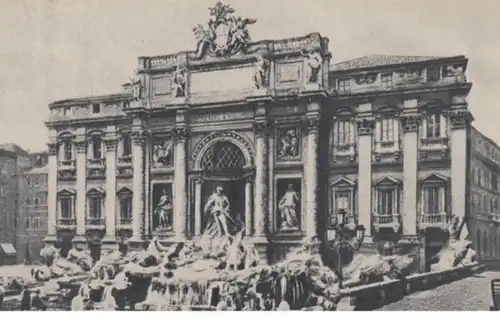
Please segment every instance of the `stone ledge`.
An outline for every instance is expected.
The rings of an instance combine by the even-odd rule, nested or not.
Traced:
[[[401,300],[404,296],[415,292],[429,290],[470,276],[474,274],[485,270],[485,266],[478,263],[474,263],[469,265],[456,267],[447,270],[430,272],[411,275],[402,280],[392,280],[365,285],[348,288],[340,291],[340,298],[348,298],[354,310],[365,311],[377,309],[387,304]]]

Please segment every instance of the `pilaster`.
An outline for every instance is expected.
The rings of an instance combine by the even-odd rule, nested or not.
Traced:
[[[254,122],[255,142],[256,153],[255,158],[256,173],[255,175],[254,214],[254,235],[257,237],[265,237],[266,214],[267,210],[267,197],[268,193],[267,180],[268,161],[267,148],[269,129],[269,123],[265,117],[260,117]]]
[[[404,137],[403,150],[403,178],[404,182],[403,189],[403,209],[401,213],[403,236],[408,237],[412,237],[417,235],[417,222],[419,213],[417,212],[418,176],[418,132],[420,117],[416,114],[404,114],[402,116]],[[416,105],[416,100],[411,100],[414,102],[407,102]]]
[[[132,156],[133,176],[132,180],[133,186],[132,209],[132,236],[128,241],[129,245],[133,247],[138,246],[144,242],[144,201],[143,203],[144,196],[144,146],[146,138],[146,134],[141,118],[135,118],[134,121],[131,135],[132,143]]]
[[[175,213],[174,218],[173,216],[176,240],[180,240],[185,239],[186,235],[187,205],[187,144],[188,130],[187,126],[184,122],[178,123],[173,129],[175,145],[174,156],[175,158],[174,163],[175,169],[173,187],[173,201]]]
[[[467,135],[467,131],[471,121],[472,121],[472,116],[468,110],[463,110],[461,111],[453,111],[449,114],[451,122],[451,193],[452,197],[451,206],[451,213],[461,221],[466,217],[467,200],[467,180],[468,164]]]
[[[318,235],[318,216],[318,150],[320,119],[320,111],[321,107],[318,102],[310,102],[307,108],[308,110],[306,115],[307,133],[307,146],[304,173],[305,171],[306,191],[306,221],[305,225],[306,231],[306,235],[309,239]]]
[[[72,239],[74,243],[86,242],[85,231],[86,233],[86,166],[87,162],[86,158],[87,140],[83,131],[80,131],[77,138],[74,142],[77,154],[76,155],[76,206],[76,237]]]
[[[245,235],[249,237],[252,233],[253,226],[252,225],[252,187],[253,187],[252,183],[253,177],[249,176],[251,177],[247,177],[245,185]]]
[[[372,218],[372,145],[373,133],[375,126],[375,120],[368,115],[357,118],[358,144],[358,208],[359,223],[363,225],[366,229],[364,242],[368,243],[372,242],[371,234]],[[367,103],[364,104],[362,109],[367,110],[371,110],[371,104]]]
[[[48,146],[48,160],[47,195],[47,207],[48,211],[47,216],[47,234],[43,242],[53,243],[56,241],[57,223],[57,153],[58,145],[56,141],[51,141],[47,144]]]
[[[106,147],[106,182],[105,189],[106,187],[105,210],[105,219],[106,233],[103,242],[110,243],[116,242],[115,234],[116,218],[116,174],[117,176],[116,167],[116,160],[117,138],[115,134],[115,128],[113,127],[111,132],[107,132],[104,142]]]

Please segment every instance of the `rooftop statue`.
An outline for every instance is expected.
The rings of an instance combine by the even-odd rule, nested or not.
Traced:
[[[200,23],[192,29],[198,41],[195,58],[200,59],[206,55],[214,57],[219,57],[232,55],[241,52],[246,53],[247,48],[250,41],[250,37],[247,26],[256,22],[258,20],[232,16],[235,10],[228,5],[218,2],[215,6],[209,9],[211,18],[209,21],[206,30]]]

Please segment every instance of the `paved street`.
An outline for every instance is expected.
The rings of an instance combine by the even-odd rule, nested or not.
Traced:
[[[487,311],[492,303],[490,291],[490,280],[496,278],[500,278],[500,271],[488,271],[481,274],[448,284],[429,291],[419,292],[405,297],[401,300],[392,304],[385,306],[378,310],[385,311]]]

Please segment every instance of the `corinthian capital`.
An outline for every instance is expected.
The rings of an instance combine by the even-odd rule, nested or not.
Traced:
[[[405,115],[403,116],[402,117],[403,127],[403,131],[406,132],[414,132],[418,131],[419,124],[420,120],[420,116],[416,115]]]
[[[373,131],[375,123],[374,119],[368,118],[364,118],[360,119],[356,119],[356,122],[359,136],[360,135],[371,135]]]
[[[260,120],[253,123],[253,127],[256,135],[265,136],[267,136],[269,132],[269,127],[270,129],[269,122],[266,120]]]
[[[310,117],[306,118],[306,124],[307,132],[310,133],[316,133],[319,131],[320,123],[320,119],[317,117]]]
[[[117,139],[115,137],[113,138],[108,138],[104,140],[104,142],[106,146],[106,150],[108,151],[112,151],[116,150],[117,143]]]
[[[449,114],[452,129],[463,129],[467,127],[467,126],[473,118],[471,114],[468,110],[462,110],[458,111],[450,111]]]
[[[74,141],[74,144],[76,148],[77,153],[82,153],[86,152],[87,142],[88,141],[81,139],[83,140],[78,140]]]
[[[57,151],[58,145],[56,141],[51,141],[47,143],[48,149],[48,154],[51,155],[56,155],[57,153]]]
[[[181,141],[187,139],[188,137],[189,131],[188,133],[188,128],[184,126],[177,126],[172,129],[174,141]]]
[[[133,129],[130,136],[133,143],[137,145],[141,145],[145,143],[147,135],[147,132],[143,129]]]

